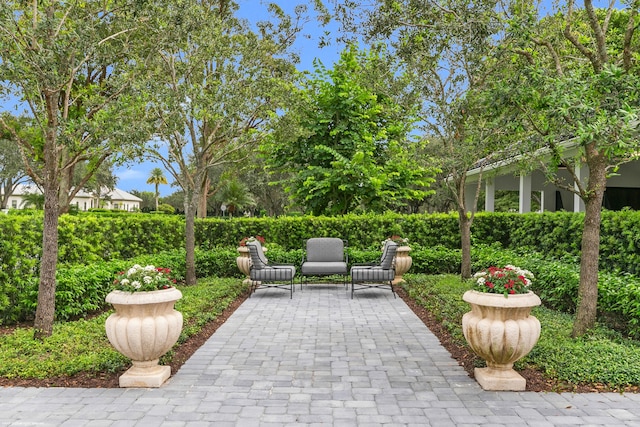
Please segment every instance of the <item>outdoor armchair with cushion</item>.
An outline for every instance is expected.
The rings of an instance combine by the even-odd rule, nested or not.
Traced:
[[[389,241],[384,244],[382,257],[378,263],[354,265],[351,269],[351,299],[356,290],[379,287],[389,287],[393,294],[394,298],[396,297],[393,287],[393,282],[395,275],[395,269],[393,263],[398,246],[396,243]]]
[[[306,254],[302,261],[301,268],[301,287],[304,279],[309,276],[326,276],[339,275],[343,276],[343,282],[346,286],[346,279],[348,272],[348,254],[346,253],[347,241],[339,238],[327,237],[320,237],[318,238],[311,238],[306,241]]]
[[[252,241],[245,244],[249,248],[251,260],[251,264],[249,272],[249,276],[252,283],[251,293],[262,287],[272,287],[284,289],[290,288],[290,298],[292,298],[293,292],[293,279],[297,270],[294,265],[270,263],[265,256],[259,241]]]

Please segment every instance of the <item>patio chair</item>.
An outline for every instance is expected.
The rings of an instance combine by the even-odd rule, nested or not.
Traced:
[[[326,276],[341,275],[343,278],[343,283],[346,287],[347,283],[348,267],[347,268],[348,259],[348,255],[345,250],[347,246],[347,241],[339,238],[327,237],[322,237],[318,238],[311,238],[306,241],[306,254],[302,261],[300,270],[301,274],[301,280],[300,284],[302,290],[302,285],[308,276]]]
[[[355,291],[370,288],[384,288],[389,287],[395,299],[397,297],[393,288],[393,281],[395,276],[394,259],[398,246],[395,242],[389,241],[384,244],[382,256],[378,263],[366,264],[360,264],[352,266],[351,271],[351,297],[352,299]]]
[[[285,289],[289,288],[290,292],[290,298],[292,298],[294,285],[293,281],[296,271],[295,265],[270,263],[265,256],[259,241],[246,242],[246,246],[250,249],[251,265],[249,271],[249,275],[251,282],[251,294],[260,288],[276,288]]]

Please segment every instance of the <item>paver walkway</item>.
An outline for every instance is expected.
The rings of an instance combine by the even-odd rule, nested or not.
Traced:
[[[594,426],[640,426],[640,394],[589,394],[513,392],[485,392],[472,380],[400,298],[394,299],[387,290],[360,291],[352,301],[343,287],[332,285],[311,285],[302,292],[297,289],[291,301],[288,293],[277,289],[261,290],[246,301],[162,388],[150,389],[0,388],[0,426],[305,426]]]

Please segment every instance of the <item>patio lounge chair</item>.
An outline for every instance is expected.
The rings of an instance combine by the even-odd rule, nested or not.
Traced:
[[[396,243],[389,241],[384,244],[382,257],[378,263],[354,265],[351,269],[351,298],[353,298],[354,292],[362,289],[382,287],[389,287],[393,294],[394,298],[396,297],[393,287],[393,282],[395,275],[395,269],[393,264],[398,246]]]
[[[327,237],[321,237],[319,238],[311,238],[306,241],[306,255],[301,264],[301,289],[303,281],[310,276],[326,276],[339,275],[343,276],[343,284],[347,284],[346,280],[348,273],[348,255],[345,250],[347,246],[347,241],[339,238]]]
[[[251,281],[251,293],[255,292],[259,288],[265,288],[272,287],[284,289],[289,288],[290,292],[290,298],[292,298],[293,292],[293,279],[296,272],[295,265],[269,263],[263,252],[262,247],[259,241],[246,242],[246,246],[250,249],[251,264],[249,272],[249,276]]]

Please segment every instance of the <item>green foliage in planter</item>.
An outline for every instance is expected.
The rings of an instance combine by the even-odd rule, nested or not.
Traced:
[[[0,335],[0,376],[7,378],[31,378],[40,379],[71,375],[81,372],[97,375],[104,372],[120,372],[130,366],[130,361],[115,350],[106,337],[104,325],[109,312],[89,319],[55,323],[53,335],[41,341],[33,340],[33,332],[31,328],[18,328],[11,333]],[[180,338],[180,342],[199,332],[207,321],[214,319],[233,301],[248,289],[236,279],[213,279],[199,280],[196,285],[191,287],[179,287],[184,296],[175,306],[182,312],[186,326]],[[162,359],[164,364],[170,362],[171,354]]]

